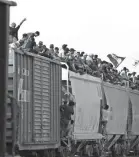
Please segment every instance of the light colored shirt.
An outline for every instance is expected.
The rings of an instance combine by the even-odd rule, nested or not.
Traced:
[[[124,71],[123,70],[120,74],[122,78],[128,80],[128,77],[126,72]]]
[[[136,76],[133,76],[132,79],[133,79],[133,83],[137,82],[136,81]]]
[[[65,54],[64,56],[64,50],[62,49],[60,49],[59,53],[59,57],[64,58]]]
[[[89,56],[87,56],[86,60],[88,61],[92,61],[92,58]]]
[[[103,115],[102,119],[105,121],[108,121],[110,113],[110,111],[106,110],[103,109],[102,112],[102,117]]]

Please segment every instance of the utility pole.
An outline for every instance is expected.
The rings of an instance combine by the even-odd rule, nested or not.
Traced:
[[[0,157],[5,157],[6,147],[6,113],[7,99],[7,95],[8,89],[7,91],[8,85],[7,86],[8,79],[8,60],[9,44],[8,46],[9,38],[9,14],[10,6],[16,6],[16,3],[11,1],[4,0],[0,0]]]

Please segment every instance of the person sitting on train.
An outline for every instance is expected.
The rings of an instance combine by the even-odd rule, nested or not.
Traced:
[[[39,53],[39,55],[49,58],[51,58],[51,56],[49,52],[49,49],[45,46],[47,45],[43,45],[42,48],[42,52]]]
[[[56,47],[54,49],[53,59],[59,61],[60,61],[59,53],[59,49],[60,48]]]
[[[112,83],[115,84],[119,84],[120,86],[121,82],[121,81],[119,77],[118,70],[117,70],[113,68],[112,69]]]
[[[105,61],[101,61],[101,66],[100,64],[99,70],[102,75],[102,80],[105,81],[107,80],[107,62]]]
[[[34,49],[39,55],[43,50],[43,42],[41,41],[39,41],[38,45],[35,46]]]
[[[22,50],[24,51],[31,52],[35,52],[33,51],[36,47],[36,43],[35,40],[33,36],[29,36],[31,37],[27,37],[29,38],[23,42],[25,43],[22,45]],[[36,51],[36,53],[37,53],[37,52]]]
[[[41,41],[40,40],[36,48],[36,49],[38,52],[38,53],[43,51],[43,42]]]
[[[69,58],[70,52],[69,48],[67,47],[63,49],[62,57],[60,57],[60,58],[62,62],[66,62],[67,63]]]
[[[35,50],[36,46],[35,37],[39,36],[41,34],[39,33],[41,32],[37,31],[34,33],[27,33],[27,37],[24,41],[24,44],[22,46],[22,50],[24,51],[28,51],[29,52],[38,54],[39,53]]]
[[[92,59],[91,66],[90,66],[93,72],[92,75],[96,77],[99,77],[98,72],[98,65],[97,58],[94,57],[97,55],[93,55],[95,56],[92,56]]]
[[[67,46],[64,52],[64,58],[67,63],[67,61],[68,59],[70,54],[70,50]]]
[[[56,57],[59,57],[59,48],[57,47],[55,47],[55,49],[54,53]]]
[[[82,63],[84,67],[85,72],[88,74],[92,75],[92,70],[87,64],[86,59],[88,55],[84,53],[85,54],[81,57]]]
[[[21,26],[26,20],[26,18],[24,18],[16,28],[16,23],[12,23],[10,27],[9,28],[9,43],[12,43],[18,41],[18,32]]]
[[[53,56],[55,55],[54,52],[54,44],[50,44],[49,48],[49,52],[52,56],[54,58]]]
[[[109,83],[113,83],[113,74],[112,69],[109,64],[110,63],[107,63],[106,70],[105,74],[106,72],[106,81],[111,82]]]
[[[98,71],[98,70],[97,66],[93,60],[94,54],[90,54],[92,55],[87,55],[86,59],[86,63],[89,68],[90,70],[91,68],[91,75],[96,76],[96,75]]]
[[[69,70],[76,72],[76,70],[74,62],[75,61],[74,58],[74,53],[75,51],[72,47],[69,51],[68,60],[67,58],[67,63],[69,67]]]
[[[28,38],[28,36],[25,32],[22,36],[22,39],[21,40],[23,43],[21,46],[24,44],[24,40],[25,42]]]
[[[74,63],[76,70],[77,73],[83,74],[84,72],[84,67],[82,63],[81,57],[80,56],[80,52],[77,52],[74,57]]]

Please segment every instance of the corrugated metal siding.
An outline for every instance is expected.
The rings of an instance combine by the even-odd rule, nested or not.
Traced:
[[[18,100],[18,104],[20,107],[20,126],[19,139],[18,139],[20,144],[32,142],[32,108],[33,102],[32,104],[33,83],[32,78],[33,80],[33,57],[28,55],[24,55],[19,53],[15,53],[15,65],[16,89],[15,87],[17,102]]]
[[[33,139],[35,143],[52,141],[51,140],[50,138],[51,126],[51,115],[50,96],[50,62],[47,61],[39,58],[35,58],[34,63],[34,73],[33,77],[34,83],[34,111],[33,126],[33,130],[34,134],[33,135]]]
[[[59,116],[59,112],[57,112],[59,109],[59,107],[62,102],[61,103],[62,93],[62,85],[61,78],[62,80],[61,68],[60,66],[51,62],[50,68],[51,70],[51,77],[50,84],[51,90],[50,88],[51,92],[51,113],[52,115],[51,128],[53,128],[51,132],[52,142],[60,140],[60,128],[59,130],[60,125]]]
[[[8,143],[12,143],[13,139],[13,121],[12,117],[13,119],[12,111],[12,107],[15,107],[13,106],[12,105],[11,101],[8,97],[7,111],[6,124],[6,142]],[[14,87],[13,89],[14,85],[14,75],[13,71],[14,73],[14,67],[13,69],[14,65],[14,61],[13,63],[14,57],[14,53],[13,51],[9,51],[9,57],[8,72],[8,94],[12,96],[14,95]]]
[[[43,57],[42,57],[27,53],[26,55],[19,52],[15,52],[14,55],[15,56],[11,55],[9,63],[9,72],[8,91],[11,95],[17,99],[17,103],[19,107],[19,123],[17,119],[18,127],[18,137],[17,142],[20,150],[42,149],[51,148],[55,148],[59,146],[60,140],[60,122],[59,107],[61,103],[61,68],[60,64],[52,61]],[[11,105],[7,108],[7,133],[7,137],[10,137],[10,143],[13,139],[12,136],[14,135],[12,131],[12,110]],[[10,129],[10,132],[8,132],[8,129]],[[10,119],[10,124],[9,121],[9,117]]]
[[[34,76],[33,74],[34,80],[34,115],[33,126],[34,131],[33,138],[35,143],[48,143],[48,142],[52,143],[56,143],[60,141],[59,132],[60,128],[59,127],[59,104],[61,104],[61,69],[60,65],[45,59],[35,57],[34,64]]]

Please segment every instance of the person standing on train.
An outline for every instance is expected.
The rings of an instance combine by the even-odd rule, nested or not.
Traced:
[[[26,19],[25,17],[17,27],[16,28],[16,23],[12,23],[10,27],[9,28],[9,43],[16,43],[14,42],[18,41],[18,32],[21,26],[26,20]]]
[[[122,78],[122,84],[127,87],[128,86],[129,86],[128,76],[127,73],[129,70],[125,67],[124,67],[120,74]]]
[[[136,83],[136,72],[134,72],[133,71],[132,76],[133,83]]]

